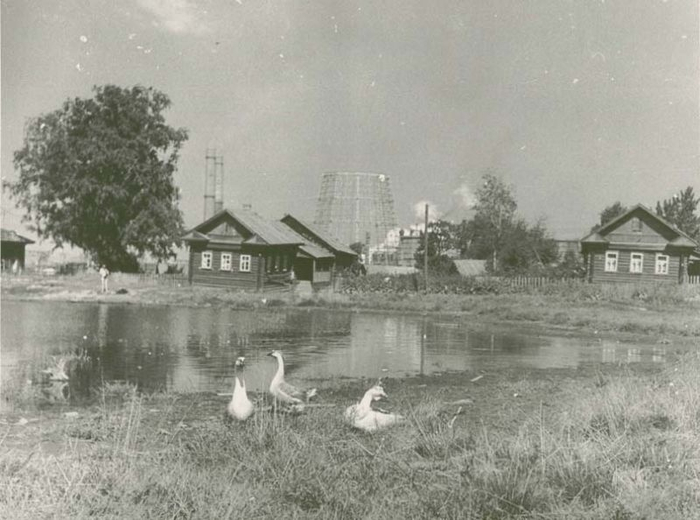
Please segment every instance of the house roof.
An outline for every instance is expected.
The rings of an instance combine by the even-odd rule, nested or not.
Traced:
[[[486,260],[464,259],[457,259],[453,260],[454,264],[458,271],[461,276],[477,276],[482,275],[486,273]]]
[[[300,245],[304,243],[286,227],[277,222],[268,220],[250,209],[238,209],[234,211],[229,209],[223,209],[191,230],[182,239],[187,241],[216,240],[205,232],[213,223],[219,221],[226,215],[236,221],[252,235],[243,241],[247,244],[276,245]]]
[[[331,250],[317,244],[315,244],[306,239],[300,234],[293,229],[285,226],[286,229],[303,243],[299,248],[300,252],[304,255],[309,256],[315,259],[324,258],[334,258],[334,254]]]
[[[321,242],[335,253],[342,253],[354,256],[358,256],[355,252],[347,246],[343,244],[337,239],[328,233],[321,231],[316,227],[290,214],[286,214],[281,220],[287,227],[291,228],[290,222],[295,224],[305,229],[309,234],[313,235]]]
[[[13,230],[5,229],[0,227],[0,240],[3,242],[8,242],[29,244],[33,244],[34,241],[18,234]]]
[[[606,243],[609,241],[603,237],[606,233],[615,228],[632,213],[640,209],[659,222],[677,235],[677,237],[669,242],[674,245],[695,248],[700,247],[700,245],[685,233],[669,222],[642,204],[637,204],[627,211],[604,225],[595,232],[588,235],[581,240],[582,243]]]

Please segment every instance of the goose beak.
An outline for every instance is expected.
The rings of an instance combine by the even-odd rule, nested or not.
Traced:
[[[270,351],[267,355],[267,356],[274,357],[274,351]]]

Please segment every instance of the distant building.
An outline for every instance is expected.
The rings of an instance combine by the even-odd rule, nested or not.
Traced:
[[[15,231],[2,228],[0,231],[0,245],[1,265],[2,271],[9,270],[11,271],[15,269],[20,270],[24,270],[25,266],[25,247],[29,244],[33,244],[34,241],[18,234]]]
[[[580,241],[585,260],[588,280],[592,282],[656,282],[683,283],[688,275],[688,263],[697,256],[700,245],[687,235],[640,203]]]
[[[183,238],[189,247],[188,277],[191,284],[217,286],[248,290],[263,290],[288,287],[292,280],[291,272],[300,247],[305,242],[279,222],[268,220],[249,209],[233,210],[223,209],[188,232]]]
[[[415,233],[408,231],[410,232],[404,232],[400,237],[399,244],[396,252],[397,262],[398,266],[414,267],[416,263],[415,255],[421,243],[422,238],[419,233]]]

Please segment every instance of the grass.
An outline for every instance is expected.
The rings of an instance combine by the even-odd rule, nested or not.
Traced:
[[[700,517],[700,357],[691,354],[680,363],[652,372],[601,368],[595,377],[575,371],[541,374],[517,372],[491,374],[473,384],[466,375],[389,380],[386,385],[393,407],[408,417],[406,424],[373,435],[355,431],[342,421],[342,411],[365,387],[359,383],[344,383],[320,397],[338,406],[309,409],[300,416],[257,414],[247,423],[227,423],[222,417],[226,399],[208,395],[140,395],[127,388],[104,388],[100,402],[77,417],[65,416],[66,409],[20,410],[5,416],[0,432],[0,516],[16,518],[253,518],[565,518],[684,519]],[[18,426],[17,417],[33,415],[37,419]],[[451,404],[467,395],[473,403]]]

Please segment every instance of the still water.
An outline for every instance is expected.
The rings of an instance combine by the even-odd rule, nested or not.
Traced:
[[[243,370],[249,389],[259,391],[266,388],[276,368],[274,359],[265,355],[274,348],[284,352],[288,379],[322,386],[340,378],[398,376],[457,371],[475,373],[507,367],[557,368],[607,363],[663,363],[675,355],[674,347],[669,345],[645,345],[530,334],[480,325],[477,318],[449,317],[295,309],[274,311],[270,309],[253,311],[210,308],[153,307],[46,302],[2,302],[0,377],[5,381],[20,378],[28,384],[48,384],[40,370],[53,367],[60,358],[67,360],[71,398],[88,395],[103,382],[128,382],[145,391],[172,390],[180,392],[208,391],[231,392],[236,357],[245,355],[246,363]]]

